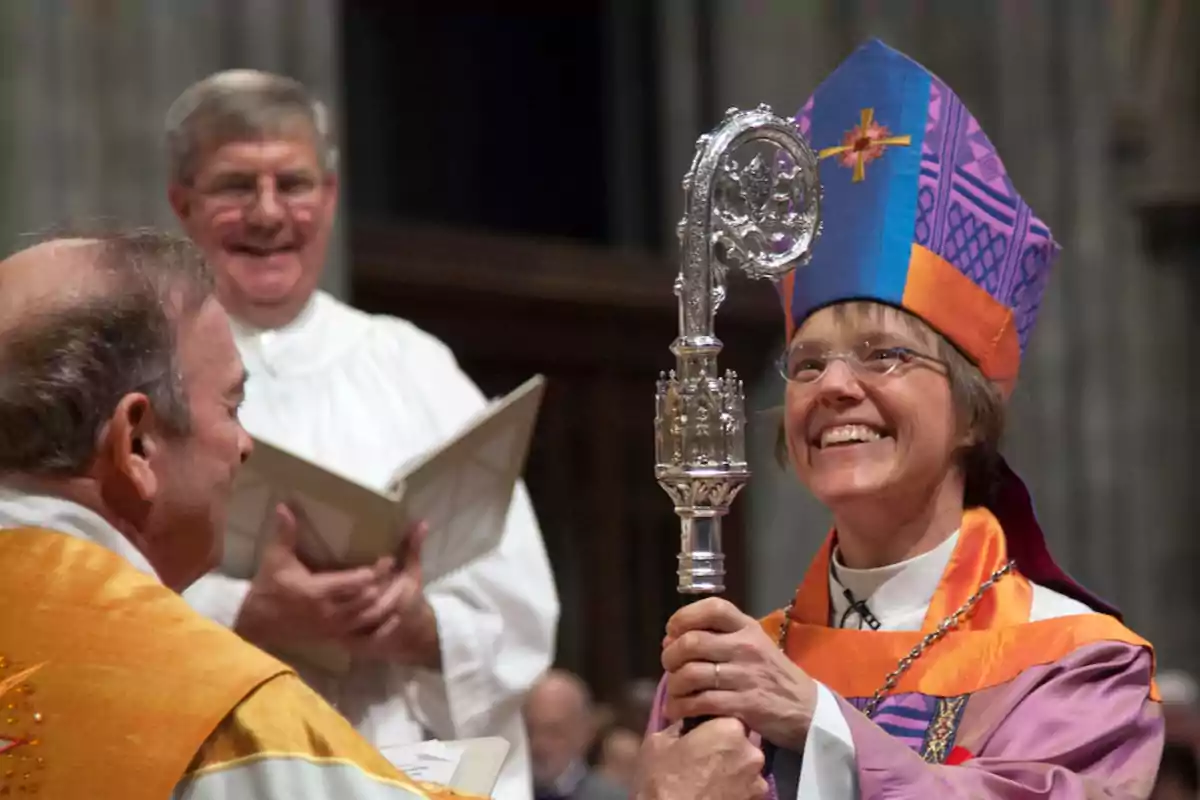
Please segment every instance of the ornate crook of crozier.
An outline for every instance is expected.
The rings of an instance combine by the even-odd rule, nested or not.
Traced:
[[[723,345],[715,335],[715,314],[725,295],[725,275],[728,268],[740,269],[751,277],[778,281],[808,258],[820,231],[820,193],[816,155],[794,125],[761,105],[754,111],[729,110],[719,127],[699,139],[691,169],[684,178],[685,212],[678,229],[682,252],[680,272],[674,285],[679,301],[679,335],[669,349],[676,355],[676,369],[660,376],[656,390],[656,479],[671,497],[682,525],[677,590],[688,595],[724,592],[724,564],[720,521],[751,474],[745,459],[744,385],[732,370],[720,378],[716,361]]]

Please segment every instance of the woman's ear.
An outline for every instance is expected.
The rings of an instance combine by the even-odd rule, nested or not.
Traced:
[[[998,394],[1002,403],[1007,403],[1011,397],[1012,393],[1015,388],[1017,378],[1015,375],[1010,378],[991,381],[992,385]]]
[[[121,398],[111,419],[104,429],[99,449],[105,456],[112,470],[123,477],[126,483],[142,501],[151,501],[158,490],[158,479],[154,469],[154,462],[159,454],[161,435],[158,431],[154,413],[147,395],[133,392]]]
[[[960,434],[957,444],[959,449],[963,450],[967,450],[972,448],[979,443],[981,438],[978,432],[976,423],[973,419],[965,428],[964,432]]]

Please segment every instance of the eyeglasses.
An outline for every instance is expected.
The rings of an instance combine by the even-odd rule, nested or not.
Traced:
[[[259,183],[257,176],[250,174],[239,174],[230,176],[223,176],[212,185],[200,188],[200,193],[210,205],[224,209],[234,208],[251,209],[263,203],[267,193]],[[310,208],[318,204],[321,198],[320,192],[321,182],[308,174],[288,174],[276,178],[269,190],[272,200],[279,205],[295,210]]]
[[[942,360],[903,346],[883,347],[870,342],[865,342],[847,351],[835,352],[819,345],[802,344],[789,348],[779,357],[778,368],[785,379],[799,383],[811,383],[820,379],[834,360],[842,360],[858,377],[870,379],[889,375],[899,368],[923,362],[944,369],[948,366]]]

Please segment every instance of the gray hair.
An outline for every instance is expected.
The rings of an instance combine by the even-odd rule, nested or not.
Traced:
[[[337,169],[338,152],[329,112],[324,104],[311,95],[303,84],[289,77],[253,70],[240,69],[218,72],[192,85],[179,96],[166,113],[165,132],[171,180],[186,185],[193,179],[200,157],[229,142],[250,141],[292,132],[298,123],[311,134],[323,169],[330,173]]]
[[[34,310],[0,334],[0,472],[46,477],[80,475],[91,465],[102,432],[123,396],[143,392],[168,435],[186,436],[191,430],[191,414],[176,351],[178,323],[196,312],[213,293],[213,275],[199,250],[186,239],[144,229],[127,232],[51,239],[81,238],[99,281],[85,291],[68,292],[49,307]]]

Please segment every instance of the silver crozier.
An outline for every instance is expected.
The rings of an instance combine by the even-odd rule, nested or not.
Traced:
[[[724,297],[727,269],[741,269],[748,277],[778,281],[808,259],[820,231],[820,191],[816,156],[793,122],[775,115],[767,105],[752,111],[729,110],[719,127],[699,139],[693,163],[683,182],[686,210],[678,228],[682,250],[679,274],[675,282],[679,313],[679,334],[669,349],[676,357],[676,369],[660,376],[657,386],[655,427],[657,480],[670,496],[681,522],[681,547],[678,559],[678,591],[685,594],[715,594],[723,592],[725,574],[721,530],[722,519],[751,474],[745,456],[745,409],[743,383],[732,370],[721,377],[716,362],[723,345],[715,334],[714,317]]]

